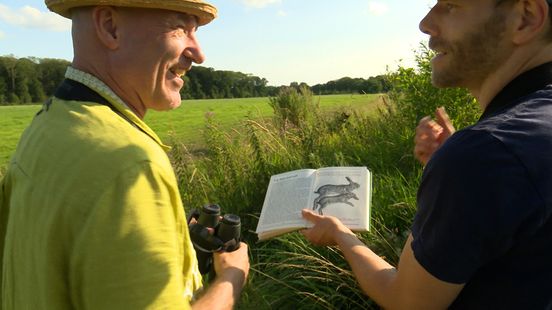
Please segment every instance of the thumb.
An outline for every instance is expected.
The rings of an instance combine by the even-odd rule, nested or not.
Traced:
[[[444,108],[445,107],[438,107],[436,111],[436,118],[437,122],[443,129],[448,136],[452,135],[455,131],[455,129],[449,117]]]
[[[303,208],[302,213],[303,218],[309,221],[314,223],[319,219],[322,217],[316,214],[310,210],[306,209],[304,209]]]

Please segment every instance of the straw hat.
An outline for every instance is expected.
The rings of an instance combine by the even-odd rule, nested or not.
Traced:
[[[217,9],[212,5],[200,0],[45,0],[45,4],[51,11],[67,18],[71,18],[70,10],[77,7],[90,6],[96,6],[100,5],[126,7],[163,9],[186,13],[197,16],[199,25],[204,25],[212,21],[217,16]]]

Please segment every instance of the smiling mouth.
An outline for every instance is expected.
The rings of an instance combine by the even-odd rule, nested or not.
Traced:
[[[169,70],[170,72],[179,78],[181,78],[186,74],[186,70],[184,69],[173,68]]]
[[[432,50],[434,51],[436,57],[437,56],[443,56],[447,54],[447,52],[443,50],[439,49],[437,49],[433,48]]]
[[[448,44],[446,44],[443,40],[434,38],[430,38],[428,47],[435,53],[435,57],[442,56],[444,56],[448,54]]]
[[[447,55],[448,53],[444,51],[442,51],[434,50],[435,53],[433,57],[431,58],[436,59],[441,58]]]

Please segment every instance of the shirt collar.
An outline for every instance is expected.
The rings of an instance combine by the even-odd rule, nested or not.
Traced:
[[[518,76],[500,91],[488,105],[480,119],[482,120],[496,114],[504,109],[512,106],[518,103],[520,98],[535,92],[546,87],[547,85],[552,84],[552,62],[548,62],[527,71]]]
[[[155,132],[132,111],[129,107],[119,96],[114,93],[112,89],[99,79],[92,75],[69,66],[65,74],[65,78],[73,80],[86,86],[104,98],[119,112],[130,122],[136,127],[152,138],[155,141],[166,151],[170,150],[170,147],[164,144]]]

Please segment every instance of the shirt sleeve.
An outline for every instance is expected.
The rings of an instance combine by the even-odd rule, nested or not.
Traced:
[[[184,217],[180,206],[173,201],[179,197],[158,168],[150,162],[144,162],[124,171],[114,180],[109,181],[107,188],[90,210],[76,239],[70,262],[70,278],[72,298],[77,309],[188,309],[190,305],[184,294],[186,290],[183,277],[183,235],[186,229],[185,222],[178,220]]]
[[[529,220],[533,215],[535,206],[528,205],[528,195],[537,195],[530,181],[526,170],[516,157],[498,140],[486,132],[461,131],[452,136],[432,158],[425,169],[417,197],[418,211],[413,222],[412,233],[413,237],[412,248],[417,261],[430,273],[441,280],[452,283],[466,283],[480,267],[490,262],[495,258],[502,255],[513,246],[518,232],[522,230],[524,225],[529,225]]]
[[[0,179],[0,279],[2,279],[3,273],[1,266],[3,266],[4,250],[5,241],[7,228],[7,223],[9,214],[8,193],[6,189],[7,185],[6,186],[7,180],[7,175]],[[1,297],[0,300],[1,303]]]

